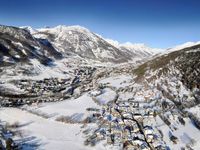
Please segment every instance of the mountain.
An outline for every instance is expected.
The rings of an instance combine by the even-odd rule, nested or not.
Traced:
[[[166,52],[170,52],[182,49],[193,46],[198,45],[200,44],[200,41],[196,42],[187,42],[180,45],[177,45],[172,48],[168,48]]]
[[[120,43],[117,41],[112,40],[110,39],[106,39],[106,41],[110,43],[112,45],[122,50],[123,51],[130,51],[132,52],[134,57],[137,58],[143,58],[151,56],[164,51],[164,49],[152,48],[151,48],[147,46],[143,43],[132,43],[128,42],[124,43]]]
[[[0,25],[0,56],[1,66],[14,64],[18,62],[30,62],[30,59],[36,59],[42,64],[43,64],[47,65],[51,63],[53,59],[60,59],[62,58],[62,54],[57,51],[51,44],[47,39],[43,39],[35,38],[26,30],[20,28]]]
[[[198,104],[200,101],[200,63],[200,44],[196,43],[189,46],[185,45],[180,47],[180,49],[174,47],[174,51],[168,51],[163,54],[157,56],[141,65],[137,68],[132,71],[137,76],[136,81],[141,83],[149,87],[153,86],[163,94],[165,98],[172,100],[177,103],[178,103],[182,106],[192,106]]]
[[[9,26],[0,25],[0,82],[4,83],[6,80],[6,84],[0,85],[0,88],[7,89],[7,85],[9,87],[7,91],[13,92],[12,87],[13,83],[18,80],[42,80],[46,78],[64,78],[64,77],[73,79],[76,75],[78,69],[87,66],[96,67],[96,65],[107,66],[111,67],[113,65],[132,61],[143,60],[144,58],[148,58],[152,56],[152,54],[144,52],[140,48],[137,52],[129,49],[122,49],[111,44],[110,44],[100,36],[92,32],[85,28],[78,26],[58,26],[54,28],[33,29],[33,28],[29,26],[21,27],[21,28]]]
[[[124,53],[115,47],[106,42],[105,40],[95,34],[91,32],[87,29],[79,26],[69,26],[71,27],[63,26],[58,26],[54,28],[37,29],[39,31],[33,34],[35,35],[33,36],[42,38],[47,39],[58,49],[65,55],[63,56],[69,57],[75,55],[80,56],[81,58],[94,60],[102,62],[124,62],[128,59],[132,59],[130,55],[126,53]]]
[[[47,39],[52,42],[54,46],[65,54],[65,56],[76,55],[80,56],[82,58],[90,59],[102,62],[113,62],[118,63],[130,61],[136,59],[134,58],[138,58],[142,59],[142,58],[151,56],[153,53],[148,52],[142,47],[138,48],[138,47],[133,48],[121,47],[120,48],[115,45],[110,44],[107,40],[83,27],[77,26],[63,26],[58,26],[53,28],[49,28],[39,29],[33,35],[36,37],[43,38]]]
[[[200,117],[199,113],[200,101],[200,43],[187,43],[165,51],[158,49],[153,49],[148,47],[143,44],[134,44],[130,43],[120,44],[115,41],[105,39],[89,30],[79,26],[59,26],[52,28],[34,29],[28,26],[19,28],[7,26],[0,26],[0,127],[1,136],[0,146],[4,148],[6,143],[10,143],[19,149],[62,149],[66,147],[70,149],[143,149],[150,150],[152,149],[159,150],[189,149],[200,150],[200,143],[198,140],[200,136]]]

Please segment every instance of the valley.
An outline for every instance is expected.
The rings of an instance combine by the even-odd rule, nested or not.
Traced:
[[[63,26],[33,30],[29,28],[20,28],[0,26],[0,60],[1,64],[0,71],[0,133],[1,147],[6,147],[10,141],[10,146],[20,149],[57,149],[61,150],[70,149],[96,149],[100,150],[109,149],[156,150],[196,150],[200,149],[199,137],[200,137],[199,126],[200,118],[199,114],[200,92],[200,80],[199,76],[200,70],[200,47],[199,43],[178,49],[154,54],[151,48],[145,48],[144,45],[134,45],[126,47],[123,45],[117,46],[112,44],[98,35],[82,27],[76,26],[69,27]]]

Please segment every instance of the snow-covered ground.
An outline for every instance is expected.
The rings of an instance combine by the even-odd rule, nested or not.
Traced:
[[[168,145],[171,150],[179,150],[182,148],[180,147],[185,147],[187,144],[191,146],[192,148],[196,150],[200,149],[200,144],[198,140],[199,140],[200,134],[199,130],[193,125],[189,118],[184,118],[185,122],[185,125],[183,125],[177,120],[176,116],[174,117],[169,118],[173,120],[171,120],[172,125],[170,125],[170,127],[165,124],[161,118],[157,116],[155,120],[151,121],[155,127],[162,131],[163,135],[163,139],[166,143],[166,145]],[[175,136],[179,139],[178,140],[177,144],[175,144],[170,140],[169,136],[169,132],[170,132]],[[171,128],[173,127],[172,126],[176,128],[176,130]],[[193,144],[191,143],[194,142]]]
[[[116,92],[109,88],[106,88],[102,90],[102,94],[96,97],[96,98],[99,102],[101,104],[107,104],[109,101],[113,101],[116,97],[116,95],[117,97]]]
[[[1,108],[0,115],[1,120],[12,124],[13,123],[18,122],[21,124],[28,124],[21,127],[22,132],[28,137],[28,136],[32,136],[36,138],[37,142],[41,145],[38,149],[53,150],[57,149],[61,150],[72,149],[76,150],[79,149],[84,149],[83,144],[84,139],[82,138],[80,130],[80,125],[76,124],[65,124],[51,120],[48,120],[21,110],[16,108]]]
[[[199,118],[200,118],[200,105],[197,105],[197,106],[187,109],[186,110]]]
[[[132,79],[133,78],[129,75],[117,75],[119,76],[110,77],[100,80],[99,83],[106,84],[109,86],[111,86],[117,88],[123,87],[127,86],[131,84],[130,82]]]
[[[46,114],[47,116],[51,116],[51,119],[55,119],[60,116],[71,116],[78,121],[78,120],[80,121],[86,118],[89,114],[89,112],[85,109],[90,108],[97,108],[101,107],[97,105],[88,94],[86,94],[76,99],[72,99],[59,102],[47,103],[41,104],[38,106],[27,106],[23,107],[27,110],[30,110],[34,112],[37,112],[42,114]]]
[[[81,126],[84,124],[72,124],[62,123],[55,120],[56,116],[60,116],[61,115],[66,116],[70,116],[76,114],[82,114],[85,116],[87,115],[86,108],[98,108],[99,106],[86,94],[79,98],[72,100],[68,100],[60,102],[54,103],[49,103],[43,104],[38,107],[31,106],[27,106],[26,110],[15,108],[0,108],[0,117],[1,121],[6,122],[10,124],[17,122],[21,125],[20,130],[23,134],[24,137],[34,137],[32,143],[36,143],[39,145],[38,149],[51,150],[56,150],[54,149],[63,150],[69,149],[72,150],[77,150],[92,149],[94,148],[84,146],[84,136],[82,135]],[[55,116],[51,118],[44,118],[28,111],[27,110],[33,110],[37,112],[49,114],[50,115],[55,114]],[[100,150],[106,148],[101,144],[99,144],[95,147]],[[20,139],[20,137],[17,138]]]

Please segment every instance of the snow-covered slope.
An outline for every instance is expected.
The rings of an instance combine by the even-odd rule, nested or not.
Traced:
[[[60,50],[60,52],[64,53],[66,57],[69,56],[77,55],[81,57],[81,58],[94,60],[102,62],[124,62],[131,59],[131,55],[127,53],[125,53],[121,51],[107,42],[99,36],[95,34],[87,29],[83,27],[77,26],[65,26],[61,25],[53,28],[48,28],[38,29],[38,32],[33,34],[36,37],[43,38],[47,39],[52,42],[55,47]]]
[[[135,61],[136,59],[138,60],[142,60],[142,59],[151,57],[151,56],[164,51],[164,49],[152,48],[149,47],[142,43],[132,43],[128,42],[124,43],[120,43],[117,41],[112,40],[110,39],[106,39],[107,42],[116,47],[122,51],[127,51],[131,52],[133,57],[134,57]]]
[[[162,91],[166,98],[172,99],[178,103],[181,101],[181,105],[194,105],[196,104],[198,100],[200,95],[199,94],[195,95],[197,89],[198,92],[200,87],[199,85],[200,77],[199,79],[200,69],[200,44],[194,44],[196,45],[192,46],[159,55],[153,59],[141,65],[132,72],[137,75],[138,82],[143,82],[145,85],[150,86],[152,82],[152,84]]]
[[[24,62],[28,63],[32,59],[36,59],[42,64],[49,65],[53,60],[54,59],[58,59],[62,58],[62,54],[57,51],[51,44],[48,40],[44,39],[37,39],[32,36],[28,31],[23,29],[14,27],[0,25],[0,58],[1,66],[14,64],[18,62]]]
[[[173,46],[175,47],[169,48],[165,51],[167,52],[171,52],[183,49],[189,47],[196,46],[194,45],[199,45],[200,43],[200,41],[196,41],[198,42],[187,42],[179,45]]]
[[[59,26],[52,28],[48,28],[38,29],[38,32],[33,34],[36,37],[45,38],[52,42],[56,48],[60,50],[66,54],[64,55],[77,55],[83,58],[95,60],[103,62],[124,62],[131,61],[137,59],[142,59],[148,57],[149,57],[155,53],[154,49],[149,48],[142,44],[124,44],[120,45],[114,44],[110,41],[112,40],[107,40],[83,27],[79,26],[67,26],[59,25]]]

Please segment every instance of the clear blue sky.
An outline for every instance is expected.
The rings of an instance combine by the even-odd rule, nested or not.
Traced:
[[[60,24],[69,25],[80,25],[90,29],[90,30],[99,34],[106,38],[111,38],[120,42],[125,42],[127,41],[135,43],[145,43],[151,47],[166,48],[189,41],[200,41],[200,0],[2,0],[0,3],[0,24],[19,26],[29,25],[37,28],[47,26],[53,27]]]

